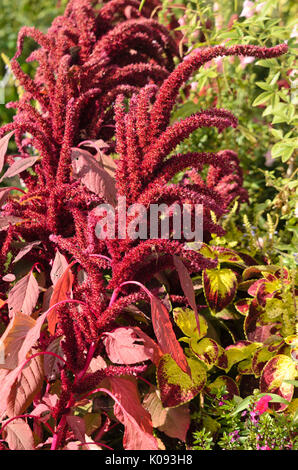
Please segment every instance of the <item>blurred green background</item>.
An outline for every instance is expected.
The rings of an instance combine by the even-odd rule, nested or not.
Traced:
[[[0,0],[0,54],[4,54],[10,59],[14,56],[16,48],[17,36],[19,31],[22,26],[34,26],[43,31],[49,27],[54,18],[63,12],[68,0]],[[13,84],[12,78],[8,72],[2,57],[0,59],[0,85],[5,86],[5,102],[16,100],[17,98],[16,90]],[[14,111],[12,110],[7,110],[3,104],[0,104],[0,126],[11,121]],[[32,46],[29,41],[26,41],[26,54]],[[22,64],[23,69],[27,71],[31,69],[29,64]]]

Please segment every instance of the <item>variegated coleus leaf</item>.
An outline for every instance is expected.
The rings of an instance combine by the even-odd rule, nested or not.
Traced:
[[[228,364],[226,371],[230,370],[233,365],[240,362],[245,360],[251,357],[254,352],[263,345],[257,342],[243,341],[238,341],[238,342],[229,346],[225,348],[225,353],[227,358]]]
[[[203,271],[203,284],[205,297],[210,309],[213,314],[219,312],[232,302],[235,296],[237,288],[237,277],[235,273],[230,269],[223,268],[225,269],[207,269]]]
[[[259,305],[255,298],[253,299],[249,307],[249,311],[245,319],[244,324],[244,332],[247,340],[254,342],[264,343],[272,337],[280,337],[279,329],[281,324],[270,322],[271,323],[265,322],[264,311]]]
[[[218,260],[219,263],[223,263],[234,264],[244,267],[245,263],[243,259],[240,254],[239,254],[233,250],[225,247],[218,246],[214,247],[212,246],[211,248],[213,252],[216,256]]]
[[[284,277],[280,277],[280,270],[274,274],[269,273],[265,272],[263,273],[264,277],[255,281],[248,289],[248,294],[256,298],[259,304],[264,308],[268,299],[273,298],[280,292],[284,284],[289,284],[289,280],[287,279],[287,275],[284,271]]]
[[[216,396],[219,391],[220,390],[224,388],[225,390],[225,394],[224,392],[223,398],[227,400],[231,400],[235,395],[239,396],[240,394],[239,389],[237,384],[231,377],[223,375],[216,378],[213,382],[208,384],[206,387],[206,392],[209,396],[214,397]]]
[[[264,347],[256,350],[252,358],[252,370],[255,376],[256,377],[260,377],[262,371],[267,362],[274,356],[274,352],[269,350],[268,347]]]
[[[241,299],[235,302],[234,305],[237,311],[241,314],[245,316],[246,315],[249,313],[249,307],[251,300],[246,298],[245,299]]]
[[[260,377],[260,391],[263,393],[276,393],[290,402],[293,396],[294,390],[294,386],[286,381],[293,380],[297,377],[297,368],[295,362],[289,357],[283,354],[279,354],[270,359],[265,366]],[[287,408],[287,404],[281,403],[274,403],[269,406],[280,412]]]
[[[246,265],[246,261],[242,254],[235,251],[229,248],[218,246],[209,246],[205,244],[201,245],[199,252],[208,258],[214,259],[218,261],[218,263],[222,263],[235,264],[245,268]]]
[[[218,366],[225,369],[227,367],[228,361],[226,356],[225,351],[214,339],[210,338],[204,338],[200,340],[196,338],[191,338],[190,343],[190,347],[192,351],[201,361],[205,363],[208,369],[210,369],[214,366]]]
[[[208,324],[206,320],[202,315],[198,315],[200,327],[200,334],[198,331],[197,324],[194,311],[188,308],[182,308],[178,307],[173,310],[174,321],[186,336],[186,337],[182,338],[184,342],[189,342],[189,338],[194,338],[199,339],[204,337],[207,333],[208,328]]]
[[[256,265],[254,266],[250,266],[243,271],[242,276],[243,280],[245,281],[249,279],[256,279],[260,277],[260,276],[264,276],[266,273],[270,273],[274,274],[278,269],[278,267],[273,265]]]
[[[174,407],[186,403],[194,398],[204,388],[207,379],[206,366],[200,361],[193,358],[187,358],[188,364],[191,372],[191,376],[183,372],[182,370],[172,358],[169,354],[165,354],[161,359],[158,365],[157,372],[157,381],[160,392],[160,396],[162,404],[165,408]]]

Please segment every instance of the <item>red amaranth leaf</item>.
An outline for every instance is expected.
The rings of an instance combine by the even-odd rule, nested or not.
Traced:
[[[36,356],[29,363],[22,371],[21,375],[13,385],[10,391],[7,402],[7,407],[6,411],[8,416],[11,417],[18,415],[23,414],[31,404],[36,396],[40,391],[43,385],[43,380],[44,376],[43,371],[43,356]]]
[[[95,158],[94,156],[85,150],[73,148],[72,151],[72,165],[75,176],[80,179],[83,184],[92,192],[101,196],[106,200],[106,202],[114,206],[116,205],[116,191],[115,180],[110,175]]]
[[[11,187],[1,187],[0,190],[0,208],[6,202],[8,195],[12,189]]]
[[[24,219],[11,215],[0,215],[0,231],[3,231],[8,229],[10,225],[16,225],[16,224],[24,222]]]
[[[5,438],[8,444],[10,450],[34,450],[34,437],[32,431],[30,427],[24,420],[19,418],[19,419],[14,420],[7,425],[5,429],[6,431],[6,436]]]
[[[44,354],[44,371],[45,375],[49,381],[53,381],[58,377],[61,367],[64,366],[64,362],[57,357],[52,355]],[[61,347],[61,336],[53,340],[47,347],[46,351],[54,353],[59,356],[63,357],[63,351]]]
[[[122,327],[112,331],[114,332],[105,333],[104,343],[106,348],[107,355],[112,362],[118,364],[135,364],[143,361],[150,360],[157,365],[162,354],[158,345],[138,327]]]
[[[12,263],[16,263],[17,262],[21,259],[28,253],[30,252],[32,248],[39,245],[42,242],[40,241],[32,241],[34,242],[27,243],[19,252],[15,258]]]
[[[61,277],[57,282],[54,287],[53,293],[50,302],[50,308],[56,304],[60,301],[68,299],[73,285],[74,277],[71,271],[71,266],[70,264]],[[51,334],[55,335],[55,328],[58,321],[57,313],[55,308],[49,312],[48,317],[48,327]]]
[[[35,321],[35,325],[29,330],[21,347],[18,354],[19,362],[19,364],[23,363],[26,359],[27,354],[35,344],[39,338],[40,336],[40,332],[43,324],[46,318],[48,313],[46,312],[45,312]]]
[[[7,152],[8,144],[10,139],[14,133],[14,131],[12,131],[0,139],[0,173],[2,170],[4,165],[6,153]]]
[[[15,281],[16,280],[16,276],[12,273],[9,273],[4,276],[2,278],[3,281],[8,282],[10,283]]]
[[[29,330],[34,326],[36,322],[34,319],[27,315],[19,313],[16,313],[11,320],[3,335],[0,340],[0,350],[3,354],[3,358],[0,357],[0,367],[3,368],[12,370],[17,367],[19,363],[18,354],[21,347],[24,341]]]
[[[3,175],[0,179],[0,184],[3,180],[3,179],[12,177],[17,175],[29,168],[33,166],[36,161],[41,157],[37,156],[35,157],[31,157],[23,158],[14,162]]]
[[[59,250],[57,250],[55,256],[50,274],[50,276],[53,284],[54,286],[61,277],[66,270],[68,266],[68,264],[67,260],[64,255],[61,254]]]
[[[188,403],[174,408],[164,408],[161,401],[159,391],[155,388],[146,395],[143,402],[143,406],[148,410],[151,416],[153,427],[158,429],[166,434],[167,436],[178,439],[185,442],[186,438],[186,435],[190,425],[190,413]]]
[[[39,293],[39,287],[37,282],[32,272],[30,272],[16,283],[14,287],[10,291],[8,295],[8,305],[9,313],[10,317],[11,317],[18,312],[20,312],[26,315],[31,315],[36,304],[38,299]]]
[[[119,402],[114,404],[114,413],[117,419],[124,425],[125,429],[123,440],[123,445],[126,450],[158,450],[158,444],[155,437],[153,435],[153,429],[150,415],[141,404],[136,382],[134,379],[119,377],[109,377],[107,381],[113,394]]]
[[[99,139],[100,140],[94,141],[90,140],[84,141],[79,144],[79,147],[83,146],[88,147],[94,148],[97,152],[95,156],[94,157],[110,175],[114,178],[115,178],[115,174],[117,167],[117,166],[114,160],[108,155],[106,155],[102,149],[110,147],[103,140]]]
[[[68,424],[73,432],[74,436],[74,438],[78,440],[82,443],[86,441],[85,440],[86,428],[84,419],[82,417],[70,415],[66,419]]]
[[[183,371],[188,374],[190,371],[187,361],[182,348],[175,335],[169,316],[169,312],[159,299],[152,295],[151,296],[151,314],[152,322],[155,334],[159,345],[161,349],[164,354],[169,354]]]

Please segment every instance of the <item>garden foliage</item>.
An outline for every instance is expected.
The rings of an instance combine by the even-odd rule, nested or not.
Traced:
[[[63,15],[56,18],[46,33],[28,25],[20,29],[15,55],[9,62],[20,92],[18,101],[6,105],[16,111],[13,121],[0,128],[0,168],[5,186],[0,186],[0,329],[1,443],[2,449],[103,449],[154,450],[192,445],[192,432],[204,429],[216,437],[222,421],[203,402],[224,400],[232,402],[229,414],[253,405],[247,399],[257,390],[266,402],[266,412],[295,416],[298,401],[294,394],[297,374],[296,289],[293,266],[280,264],[270,243],[277,227],[267,215],[269,235],[262,254],[248,217],[244,217],[244,228],[238,223],[242,207],[249,203],[249,192],[235,146],[222,147],[224,133],[237,131],[238,118],[214,99],[214,74],[199,77],[198,90],[206,89],[207,108],[189,89],[190,79],[221,58],[253,58],[280,68],[288,52],[288,44],[251,45],[231,31],[232,44],[207,40],[212,24],[204,23],[199,44],[187,44],[187,34],[182,39],[175,13],[156,1],[114,0],[102,3],[89,0],[69,0]],[[177,241],[171,224],[170,239],[131,240],[118,234],[121,196],[130,204],[189,204],[193,223],[195,204],[203,204],[204,242],[198,247],[183,235]],[[110,239],[100,239],[95,235],[103,220],[96,207],[105,202],[116,208],[116,234]],[[258,105],[272,98],[279,75],[261,83],[266,94],[253,104]],[[33,65],[34,73],[28,73],[22,68],[24,47],[29,37],[38,45],[25,60]],[[205,149],[190,140],[205,135],[216,141]],[[289,162],[290,176],[294,173],[293,151],[288,150],[282,162]],[[293,146],[294,128],[285,137],[288,147]],[[197,442],[209,443],[204,433],[196,436]],[[266,115],[277,113],[274,100]],[[270,447],[265,438],[256,448]],[[275,145],[273,156],[279,157],[281,149]],[[288,116],[286,124],[292,127],[294,116]],[[283,131],[276,130],[275,137],[284,138]],[[16,152],[6,152],[15,141]],[[282,94],[280,108],[288,102]],[[207,10],[198,14],[203,18]]]

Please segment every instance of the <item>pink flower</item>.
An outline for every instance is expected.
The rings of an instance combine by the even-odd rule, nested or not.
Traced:
[[[243,9],[240,15],[240,17],[244,17],[249,18],[253,16],[255,12],[255,6],[254,2],[248,1],[250,0],[245,0],[243,4]]]
[[[256,59],[253,57],[240,57],[240,62],[242,70],[243,69],[245,68],[247,64],[251,63]]]
[[[273,165],[274,161],[272,157],[271,151],[269,150],[268,150],[265,155],[265,166],[270,167]]]
[[[273,399],[268,395],[264,395],[266,396],[261,397],[259,401],[256,404],[255,408],[255,412],[256,412],[261,415],[262,414],[268,410],[268,403]]]
[[[271,448],[267,445],[263,446],[257,446],[257,450],[271,450]]]

